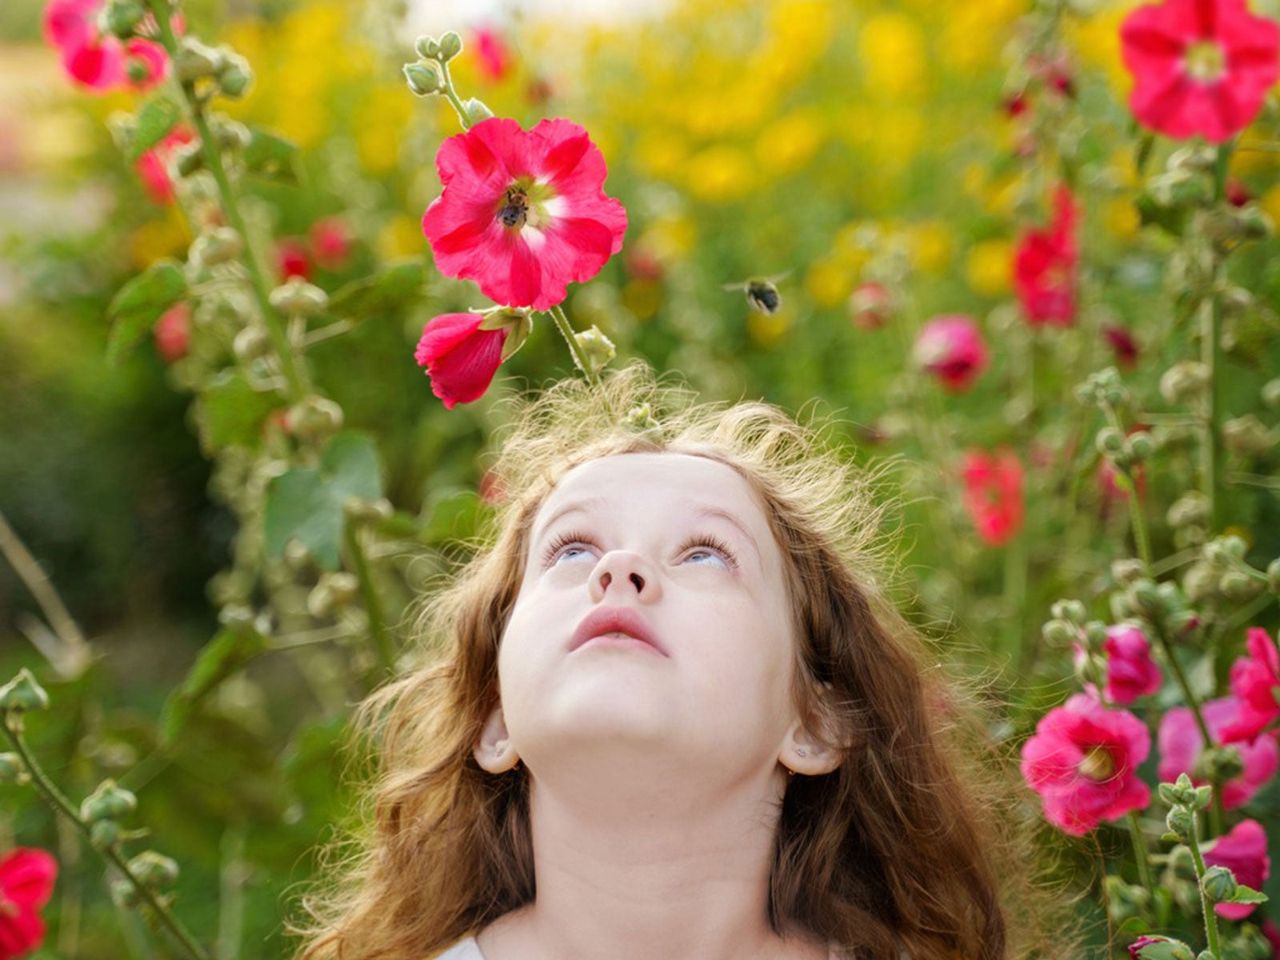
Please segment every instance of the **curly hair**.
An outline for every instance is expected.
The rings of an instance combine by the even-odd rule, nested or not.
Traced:
[[[1051,886],[1015,759],[988,734],[993,719],[983,680],[958,676],[891,599],[896,538],[884,527],[890,499],[878,489],[882,471],[857,467],[814,427],[765,402],[697,403],[692,391],[659,379],[638,359],[608,372],[596,386],[577,378],[561,380],[529,399],[520,398],[490,475],[501,498],[472,546],[477,549],[422,600],[413,667],[370,694],[353,712],[354,728],[371,761],[351,824],[325,847],[313,889],[301,899],[309,920],[288,930],[304,939],[297,960],[423,960],[535,898],[528,773],[523,763],[498,777],[483,771],[471,753],[498,698],[498,646],[517,597],[533,518],[547,495],[570,468],[593,458],[636,452],[676,452],[713,458],[737,470],[761,497],[782,555],[796,643],[793,695],[800,716],[827,718],[841,731],[842,763],[829,774],[789,778],[776,833],[769,878],[768,921],[776,934],[797,924],[852,956],[894,960],[1019,960],[1076,955],[1070,898]]]

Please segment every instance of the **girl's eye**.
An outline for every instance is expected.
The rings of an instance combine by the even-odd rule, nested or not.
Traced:
[[[581,549],[587,546],[599,546],[586,534],[575,532],[567,532],[556,537],[546,550],[543,557],[544,568],[551,566],[572,549]],[[717,551],[728,568],[736,568],[738,564],[735,556],[726,544],[716,537],[705,535],[695,535],[682,544],[678,552],[682,553],[693,547],[709,548],[693,551],[690,557]]]

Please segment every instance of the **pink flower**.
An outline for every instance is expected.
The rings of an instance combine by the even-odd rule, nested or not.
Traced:
[[[1027,740],[1022,749],[1021,771],[1028,785],[1041,795],[1046,819],[1074,837],[1083,835],[1097,826],[1100,821],[1117,819],[1130,811],[1145,808],[1150,800],[1150,789],[1137,775],[1137,769],[1150,750],[1150,733],[1144,723],[1127,710],[1108,710],[1089,694],[1079,693],[1041,718],[1034,735]]]
[[[948,392],[961,392],[969,388],[988,363],[988,350],[977,325],[969,315],[937,315],[921,328],[914,346],[914,359],[917,364],[935,375]]]
[[[1275,690],[1280,684],[1280,653],[1263,628],[1253,627],[1247,631],[1246,644],[1248,656],[1239,658],[1232,665],[1230,673],[1230,688],[1240,707],[1235,719],[1224,727],[1222,736],[1229,741],[1252,740],[1265,728],[1280,716],[1280,707]]]
[[[37,912],[50,900],[58,868],[57,861],[46,851],[30,848],[16,848],[0,861],[0,960],[20,957],[40,946],[44,938],[46,930],[44,922]]]
[[[473,37],[477,59],[481,74],[490,82],[499,82],[509,72],[512,60],[510,51],[500,33],[490,27],[482,27],[475,31]]]
[[[1270,19],[1250,14],[1244,0],[1170,0],[1138,7],[1127,16],[1120,28],[1121,52],[1125,66],[1136,78],[1129,105],[1135,117],[1145,126],[1173,138],[1186,139],[1198,133],[1213,143],[1222,143],[1249,124],[1258,115],[1267,92],[1280,75],[1280,28]]]
[[[1280,957],[1280,927],[1278,927],[1269,919],[1265,919],[1261,925],[1261,931],[1271,945],[1273,950],[1273,958]]]
[[[1141,960],[1141,949],[1146,946],[1159,943],[1169,942],[1170,938],[1163,936],[1141,935],[1132,943],[1128,945],[1128,950],[1131,960]]]
[[[1241,703],[1233,697],[1224,697],[1202,703],[1201,709],[1211,737],[1215,744],[1227,743],[1239,750],[1244,768],[1242,774],[1226,782],[1222,787],[1223,808],[1231,809],[1244,805],[1275,774],[1280,763],[1280,749],[1271,736],[1258,737],[1254,742],[1228,741],[1223,738],[1224,729],[1235,721]],[[1196,772],[1204,742],[1190,708],[1175,707],[1168,710],[1162,718],[1158,732],[1158,746],[1160,757],[1158,776],[1162,782],[1175,781],[1180,773],[1187,773],[1198,786],[1209,782]]]
[[[183,301],[168,309],[156,322],[153,328],[153,333],[157,350],[166,362],[171,363],[187,355],[189,346],[191,323],[190,307]]]
[[[174,189],[169,177],[167,164],[176,147],[194,141],[194,133],[184,125],[174,128],[159,144],[143,153],[135,163],[135,168],[147,192],[156,203],[163,204],[171,203],[174,198]]]
[[[1160,689],[1162,678],[1160,669],[1151,657],[1149,641],[1141,629],[1126,625],[1108,626],[1104,650],[1107,660],[1106,696],[1112,703],[1129,704],[1139,697],[1153,694]]]
[[[988,544],[994,546],[1002,545],[1018,532],[1023,522],[1024,509],[1022,491],[1023,468],[1016,454],[1008,449],[1001,449],[995,455],[973,450],[966,454],[961,473],[964,486],[964,501],[980,537]]]
[[[305,247],[299,240],[290,238],[282,238],[278,243],[276,252],[277,272],[281,282],[285,281],[292,277],[299,277],[304,280],[310,280],[312,269],[311,262]]]
[[[1079,211],[1067,186],[1061,184],[1054,193],[1054,219],[1048,228],[1036,228],[1024,231],[1015,250],[1014,285],[1027,320],[1034,326],[1046,325],[1071,326],[1075,320],[1076,311],[1078,256],[1075,234]]]
[[[607,171],[604,159],[583,128],[565,119],[543,120],[527,133],[510,118],[490,118],[444,141],[437,154],[437,168],[445,189],[423,214],[423,230],[442,274],[474,280],[487,297],[500,304],[545,310],[565,299],[567,283],[588,281],[622,245],[628,217],[621,203],[602,193]]]
[[[1238,882],[1260,891],[1270,874],[1270,861],[1267,850],[1267,839],[1263,827],[1255,820],[1246,818],[1204,850],[1204,860],[1207,866],[1222,866],[1231,870]],[[1214,908],[1216,913],[1229,920],[1240,920],[1252,913],[1257,905],[1237,903],[1218,903]]]
[[[438,316],[427,323],[415,352],[415,360],[430,375],[433,394],[441,399],[446,409],[451,409],[458,403],[466,403],[479,399],[489,387],[503,358],[503,350],[509,331],[505,329],[480,330],[483,315],[470,313],[452,313]]]
[[[876,281],[864,281],[851,293],[848,304],[851,321],[856,327],[866,330],[878,329],[887,323],[893,311],[894,301],[892,294],[885,285]]]
[[[168,58],[163,48],[153,40],[137,37],[124,41],[100,32],[97,26],[97,14],[102,0],[51,0],[44,9],[43,28],[46,40],[59,51],[64,70],[74,82],[94,92],[105,92],[124,85],[137,90],[149,90],[163,80],[168,72]]]
[[[341,216],[330,216],[315,221],[312,225],[309,236],[311,249],[316,263],[327,270],[341,269],[346,263],[350,255],[353,244],[350,228]]]

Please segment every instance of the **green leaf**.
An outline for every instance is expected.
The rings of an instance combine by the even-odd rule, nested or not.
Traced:
[[[109,305],[107,315],[112,324],[107,346],[108,363],[117,364],[127,350],[136,344],[166,310],[184,298],[187,292],[187,283],[181,268],[174,260],[159,260],[141,274],[127,282],[118,292]]]
[[[1265,894],[1253,889],[1243,884],[1238,884],[1233,896],[1223,902],[1253,904],[1257,904],[1267,902],[1268,898]]]
[[[1140,948],[1137,955],[1142,960],[1188,960],[1194,956],[1190,948],[1179,940],[1167,940],[1146,945]]]
[[[423,264],[418,258],[394,261],[377,273],[348,283],[335,292],[330,299],[329,312],[335,315],[356,319],[390,312],[416,299],[421,291],[424,278]]]
[[[193,714],[197,706],[213,689],[255,657],[267,650],[267,640],[252,628],[225,628],[202,648],[193,666],[180,686],[167,699],[161,712],[161,738],[165,746],[171,746]]]
[[[429,507],[429,518],[419,534],[419,538],[424,544],[433,545],[472,537],[477,532],[483,513],[489,508],[474,490],[445,491],[436,502]]]
[[[202,449],[208,455],[228,446],[255,446],[260,437],[261,426],[267,415],[279,405],[279,399],[274,393],[255,390],[239,370],[227,369],[218,373],[209,386],[200,396],[196,405],[196,422]]]
[[[334,436],[325,450],[318,467],[296,468],[272,479],[268,486],[264,520],[265,551],[268,557],[280,558],[289,539],[295,537],[314,555],[318,564],[325,570],[338,570],[344,520],[343,503],[351,495],[373,500],[381,496],[382,484],[376,446],[370,435],[354,431],[342,431]]]
[[[172,100],[163,96],[149,100],[139,111],[134,139],[128,154],[128,160],[135,161],[145,152],[160,143],[176,124],[181,115],[180,107]]]
[[[243,160],[248,171],[265,178],[287,183],[297,183],[298,179],[296,164],[298,150],[295,144],[257,127],[251,127],[251,138],[243,153]]]

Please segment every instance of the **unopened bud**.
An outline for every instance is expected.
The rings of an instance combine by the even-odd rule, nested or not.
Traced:
[[[1164,399],[1170,403],[1178,403],[1199,393],[1209,381],[1208,369],[1205,364],[1195,361],[1182,361],[1171,366],[1161,377],[1159,388]]]
[[[286,414],[286,423],[288,431],[301,439],[320,441],[341,429],[344,420],[342,408],[335,402],[327,398],[312,395],[291,407]]]
[[[133,37],[136,27],[140,23],[146,12],[142,5],[134,0],[111,0],[99,11],[99,23],[104,32],[122,40],[127,40]]]
[[[1275,448],[1276,442],[1270,429],[1255,415],[1251,413],[1243,416],[1230,419],[1223,423],[1222,428],[1223,443],[1230,449],[1249,454],[1258,454],[1267,452]]]
[[[1083,624],[1088,615],[1087,609],[1083,603],[1077,599],[1064,599],[1055,602],[1051,607],[1051,614],[1054,618],[1066,620],[1076,624]]]
[[[210,47],[191,37],[185,37],[181,42],[180,48],[174,62],[174,72],[179,81],[185,84],[190,84],[202,78],[215,76],[225,67],[225,60],[222,51]]]
[[[1142,561],[1135,558],[1123,558],[1112,561],[1111,573],[1114,580],[1120,585],[1129,585],[1144,575],[1145,571],[1145,566]]]
[[[1148,459],[1155,450],[1155,442],[1151,434],[1145,431],[1137,431],[1129,437],[1130,450],[1136,462],[1142,462]]]
[[[443,34],[439,39],[438,54],[441,61],[447,62],[460,54],[463,48],[462,40],[456,32],[450,31]]]
[[[0,713],[17,710],[22,712],[47,709],[49,705],[49,696],[39,684],[29,669],[23,667],[14,678],[0,688]]]
[[[14,753],[0,753],[0,785],[7,784],[21,785],[27,783],[30,778],[25,766],[18,755]]]
[[[575,334],[575,339],[585,355],[587,366],[592,375],[597,375],[616,354],[614,344],[594,325],[587,330]]]
[[[240,255],[243,245],[239,234],[232,227],[217,227],[198,236],[191,246],[189,254],[191,260],[205,266],[211,266],[233,260]]]
[[[1198,491],[1188,491],[1171,505],[1167,513],[1167,521],[1171,527],[1177,528],[1192,525],[1204,525],[1209,519],[1210,507],[1208,499],[1204,494]]]
[[[179,868],[175,861],[152,850],[147,850],[131,858],[128,864],[130,871],[146,886],[153,889],[162,889],[172,886],[178,878]]]
[[[224,67],[218,74],[217,78],[219,88],[222,94],[230,99],[239,99],[247,93],[252,84],[254,77],[250,63],[242,56],[234,53],[227,56]]]
[[[1056,647],[1065,647],[1077,639],[1078,635],[1078,628],[1065,620],[1057,619],[1051,619],[1042,625],[1042,635],[1049,644]]]
[[[419,56],[425,59],[435,59],[439,53],[439,45],[437,40],[430,36],[425,35],[417,38],[415,45],[415,49]]]
[[[1262,388],[1261,395],[1264,404],[1271,409],[1280,409],[1280,377],[1267,382]]]
[[[428,96],[438,93],[441,88],[439,76],[432,67],[424,63],[417,62],[404,65],[403,72],[410,90],[417,96]]]
[[[1215,903],[1228,902],[1234,897],[1238,884],[1232,872],[1229,868],[1220,865],[1216,865],[1208,868],[1203,877],[1201,884],[1202,888],[1209,899]]]
[[[1177,835],[1181,839],[1188,838],[1193,832],[1195,819],[1194,814],[1184,806],[1178,805],[1171,809],[1166,818],[1166,824],[1170,832]]]
[[[119,844],[121,837],[121,831],[117,822],[111,819],[103,819],[92,822],[90,826],[90,843],[95,849],[104,850],[112,848]]]
[[[464,101],[463,105],[468,124],[472,126],[481,122],[494,116],[493,111],[482,101],[477,98],[472,97]]]
[[[137,802],[134,794],[118,786],[112,778],[103,781],[93,793],[82,802],[80,809],[80,816],[83,821],[90,823],[100,820],[116,820],[129,814],[136,810]]]
[[[312,317],[322,312],[328,305],[328,295],[324,290],[295,276],[271,291],[268,298],[273,308],[288,316]]]
[[[1133,582],[1128,589],[1128,599],[1133,607],[1150,619],[1156,619],[1163,611],[1165,606],[1154,582],[1149,579],[1142,578]]]
[[[221,116],[215,128],[215,134],[218,145],[225,150],[241,150],[248,146],[252,137],[250,130],[242,123]]]
[[[255,324],[249,324],[238,332],[233,341],[233,350],[240,361],[247,364],[269,353],[271,348],[270,338],[265,329]]]
[[[1247,599],[1257,593],[1261,585],[1242,571],[1232,570],[1222,574],[1218,584],[1218,589],[1225,598],[1232,600],[1240,600]]]

